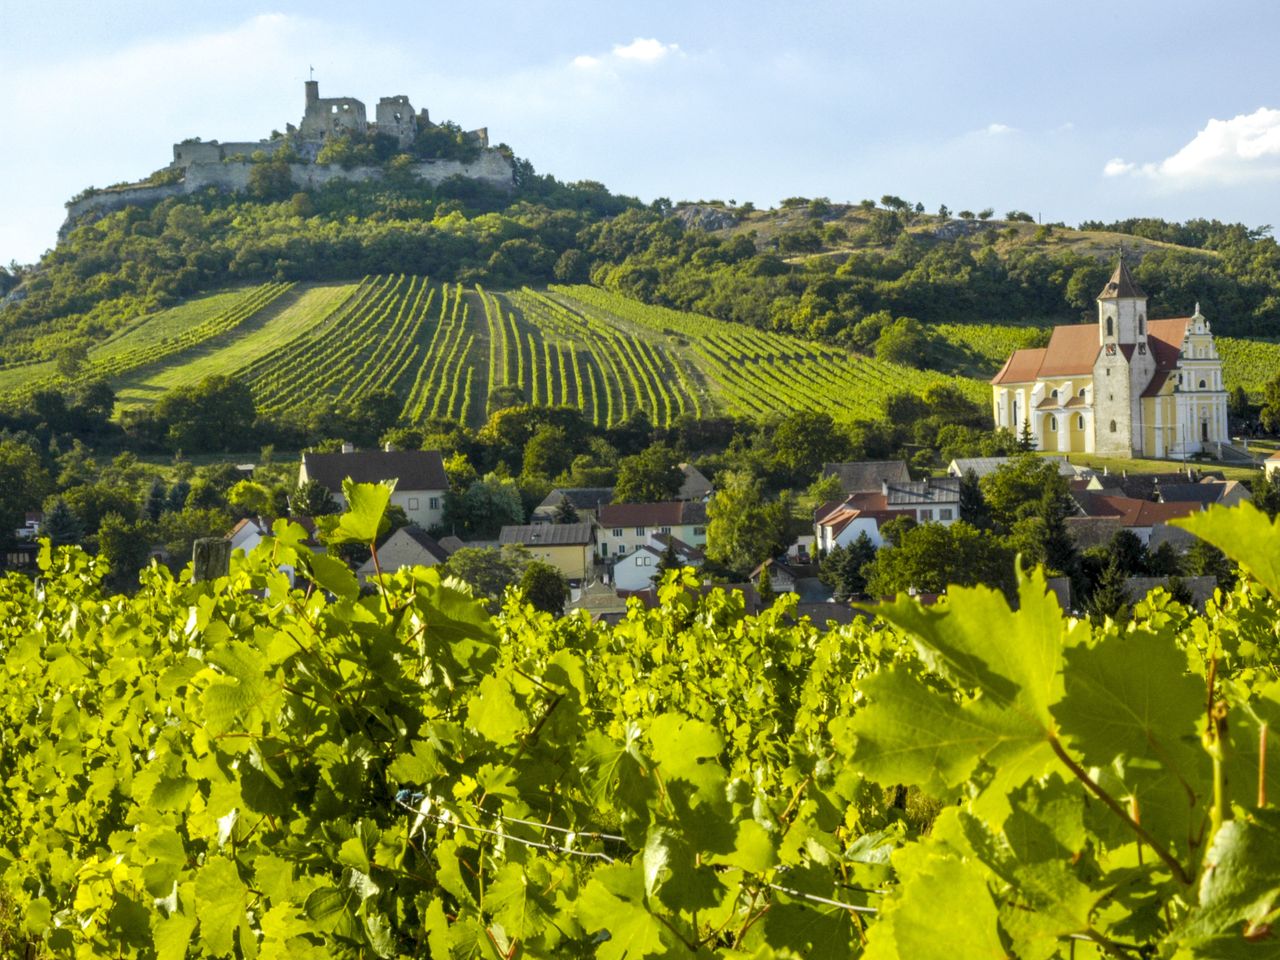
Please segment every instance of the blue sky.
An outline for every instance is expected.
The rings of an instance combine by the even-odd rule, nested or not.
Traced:
[[[140,177],[169,162],[172,143],[183,138],[255,139],[300,118],[307,67],[314,66],[324,96],[354,95],[371,105],[382,95],[404,93],[436,118],[489,128],[492,137],[561,179],[594,179],[643,199],[733,199],[767,205],[794,194],[854,201],[891,192],[929,207],[1023,209],[1053,221],[1152,215],[1178,219],[1201,216],[1280,226],[1280,5],[1261,2],[932,2],[559,2],[555,0],[274,4],[222,0],[208,6],[121,0],[0,0],[0,89],[7,93],[4,147],[0,152],[0,262],[31,262],[53,244],[64,201],[81,189]]]

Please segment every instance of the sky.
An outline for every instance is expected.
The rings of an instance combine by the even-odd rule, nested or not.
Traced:
[[[304,82],[313,67],[323,96],[356,96],[371,108],[382,95],[404,94],[435,119],[488,127],[491,138],[562,180],[590,179],[646,201],[720,199],[768,206],[792,195],[853,202],[892,193],[928,208],[1025,210],[1051,223],[1136,216],[1201,217],[1280,226],[1280,4],[1265,2],[978,0],[850,0],[846,2],[481,0],[341,3],[336,2],[175,4],[144,0],[0,0],[0,83],[6,115],[0,142],[0,263],[32,263],[55,243],[65,201],[84,188],[141,178],[170,162],[173,143],[186,138],[252,140],[301,120]]]

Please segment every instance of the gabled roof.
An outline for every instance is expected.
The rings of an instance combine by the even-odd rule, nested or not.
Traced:
[[[570,501],[577,510],[585,509],[595,511],[612,500],[614,487],[589,487],[587,488],[554,488],[543,500],[536,509],[549,508],[553,510],[558,507],[562,501],[566,499]]]
[[[1133,279],[1130,273],[1122,255],[1119,259],[1116,268],[1097,299],[1138,298],[1146,298],[1145,294]]]
[[[1191,319],[1190,317],[1154,319],[1148,323],[1148,335],[1151,349],[1159,371],[1170,371],[1176,367]]]
[[[955,458],[948,467],[948,475],[955,477],[963,477],[967,471],[972,469],[979,478],[992,474],[1003,465],[1016,462],[1017,457],[1001,456],[987,457]],[[1076,475],[1074,467],[1062,456],[1044,456],[1042,459],[1057,463],[1059,475],[1072,477]]]
[[[438,562],[442,563],[448,559],[449,553],[442,545],[425,530],[413,524],[395,530],[387,539],[388,541],[397,535],[411,539],[415,543],[430,555]]]
[[[992,380],[992,384],[1029,383],[1041,378],[1091,375],[1101,348],[1096,324],[1085,323],[1055,326],[1047,348],[1016,350]],[[1150,320],[1147,326],[1148,342],[1158,371],[1165,373],[1175,370],[1191,317]],[[1132,358],[1134,344],[1121,344],[1121,350],[1127,358]],[[1158,374],[1151,383],[1165,382]],[[1149,397],[1155,393],[1143,393]]]
[[[684,477],[681,487],[677,494],[677,500],[691,500],[702,499],[710,495],[714,489],[711,483],[705,475],[690,463],[680,463],[679,467]]]
[[[652,535],[651,539],[664,550],[669,542],[673,545],[677,557],[684,561],[692,561],[701,564],[705,559],[705,552],[700,548],[691,545],[670,534],[658,533]]]
[[[1036,379],[1045,357],[1046,348],[1029,348],[1015,350],[1001,369],[991,381],[991,384],[1032,382]]]
[[[449,486],[441,453],[437,451],[399,451],[370,450],[344,453],[303,453],[303,463],[307,476],[334,493],[341,493],[343,479],[348,478],[359,483],[374,483],[393,479],[397,481],[397,491],[401,493],[409,491],[445,491]]]
[[[522,544],[528,546],[572,546],[585,545],[592,542],[592,525],[587,522],[567,524],[540,524],[509,526],[502,526],[498,542],[502,544]]]
[[[886,503],[889,508],[911,504],[954,503],[960,500],[960,478],[952,477],[942,477],[904,483],[888,484],[885,491]]]
[[[706,504],[694,501],[669,501],[654,504],[632,503],[610,504],[601,507],[598,517],[600,525],[604,527],[652,527],[706,524]]]
[[[1156,503],[1151,501],[1103,494],[1090,494],[1082,504],[1088,516],[1117,519],[1124,527],[1149,527],[1176,519],[1188,516],[1203,509],[1199,502]]]
[[[822,477],[835,476],[839,479],[842,492],[849,494],[864,492],[880,492],[884,482],[909,482],[911,478],[905,460],[889,460],[887,461],[875,461],[832,463],[823,464]]]
[[[1101,347],[1097,325],[1093,323],[1055,326],[1053,330],[1043,363],[1038,373],[1038,377],[1051,377],[1091,375]]]

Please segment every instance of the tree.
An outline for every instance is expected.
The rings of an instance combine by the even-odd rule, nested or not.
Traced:
[[[227,502],[236,517],[268,517],[272,515],[273,501],[272,491],[264,485],[247,479],[238,482],[227,494]]]
[[[837,599],[844,600],[863,595],[866,590],[866,578],[862,571],[876,556],[876,548],[867,533],[863,530],[848,547],[838,545],[828,552],[820,566],[820,579],[834,591]]]
[[[977,217],[979,219],[985,221],[991,218],[994,214],[994,209],[989,207],[978,212]]]
[[[114,513],[129,521],[137,519],[138,509],[133,493],[127,488],[106,483],[79,485],[65,489],[61,495],[87,536],[96,534],[105,515]]]
[[[289,512],[291,516],[308,518],[338,513],[338,506],[331,492],[317,481],[313,479],[300,484],[293,492],[289,499]]]
[[[558,616],[563,616],[565,602],[569,595],[568,584],[562,572],[551,564],[534,559],[525,568],[520,578],[519,586],[527,601],[537,609]]]
[[[1118,623],[1128,622],[1131,612],[1126,582],[1128,576],[1121,566],[1119,560],[1113,555],[1106,566],[1086,605],[1086,609],[1090,617],[1097,625],[1109,618]]]
[[[1265,512],[1270,519],[1274,520],[1280,512],[1280,471],[1273,471],[1269,476],[1264,470],[1252,483],[1252,495],[1254,506]]]
[[[1029,419],[1024,419],[1018,442],[1018,448],[1023,452],[1027,453],[1035,451],[1036,447],[1036,441],[1031,429]]]
[[[1008,595],[1014,591],[1014,554],[988,531],[980,531],[962,521],[949,525],[926,523],[904,531],[897,546],[883,546],[863,569],[867,579],[866,592],[873,596],[890,596],[912,589],[928,593],[941,593],[950,585],[968,586],[981,583],[1001,589]]]
[[[558,476],[570,467],[575,451],[565,430],[555,425],[547,424],[538,429],[524,446],[522,473],[529,476],[539,476],[549,479]]]
[[[916,367],[923,365],[925,351],[929,344],[929,337],[922,325],[916,320],[906,317],[899,317],[891,324],[883,328],[875,346],[876,359]]]
[[[262,201],[273,201],[289,198],[294,192],[294,187],[291,170],[288,164],[282,160],[270,160],[272,161],[253,164],[250,168],[248,182],[248,192],[254,199]]]
[[[673,538],[668,537],[655,569],[654,581],[659,582],[667,571],[681,569],[683,565],[678,557]]]
[[[959,489],[959,498],[958,517],[977,529],[989,529],[992,523],[990,513],[982,492],[978,475],[973,469],[968,469],[961,478]]]
[[[219,374],[207,377],[198,384],[174,389],[162,396],[150,412],[136,418],[131,424],[135,433],[144,436],[158,436],[172,448],[191,451],[226,451],[241,447],[251,438],[256,412],[252,393],[248,386],[226,375]]]
[[[980,480],[980,487],[997,530],[1009,531],[1018,520],[1043,513],[1049,507],[1065,516],[1073,510],[1065,478],[1060,475],[1055,461],[1025,453],[998,467]]]
[[[1228,393],[1228,411],[1231,417],[1238,421],[1247,420],[1250,416],[1252,409],[1247,393],[1243,386],[1237,385]]]
[[[143,503],[143,515],[152,522],[156,522],[166,508],[166,487],[162,478],[156,475],[149,487]]]
[[[764,430],[771,440],[773,469],[782,475],[784,482],[795,485],[807,484],[816,478],[824,463],[843,460],[849,451],[848,441],[829,414],[810,411],[796,411],[786,415],[779,422],[766,424]]]
[[[526,567],[533,561],[529,551],[524,546],[508,544],[500,548],[486,547],[466,547],[456,550],[443,565],[445,573],[467,583],[477,596],[488,598],[491,602],[491,608],[495,610],[507,587],[519,583]]]
[[[555,524],[568,524],[580,522],[580,516],[572,500],[567,496],[563,496],[556,508],[553,517]]]
[[[776,597],[776,593],[772,586],[772,579],[770,571],[770,564],[767,562],[762,566],[757,587],[757,592],[763,604],[767,606],[771,604]]]
[[[84,530],[62,497],[57,497],[45,513],[40,529],[40,535],[49,539],[54,546],[62,546],[81,542],[84,536]]]
[[[186,507],[180,511],[165,513],[156,526],[159,538],[169,556],[169,564],[178,571],[191,561],[194,541],[198,539],[225,536],[233,524],[232,518],[225,511],[214,508]]]
[[[683,484],[683,474],[679,467],[679,457],[671,447],[664,443],[655,443],[639,454],[623,458],[619,464],[618,477],[614,492],[614,502],[621,503],[627,502],[652,503],[673,500]]]
[[[149,525],[143,520],[128,520],[116,513],[109,513],[102,519],[97,536],[99,555],[108,561],[110,568],[109,580],[114,589],[124,591],[137,584],[139,571],[148,563],[151,545]]]
[[[1222,551],[1205,541],[1197,538],[1192,541],[1183,557],[1183,567],[1185,575],[1189,577],[1210,576],[1214,577],[1218,586],[1224,590],[1229,590],[1234,584],[1237,578],[1235,567]]]
[[[764,559],[781,554],[786,549],[786,528],[790,505],[783,501],[765,502],[760,481],[743,471],[727,471],[719,476],[719,487],[708,505],[707,512],[708,520],[706,553],[709,559],[721,565],[733,574],[744,576]]]
[[[1260,412],[1260,420],[1264,429],[1270,433],[1280,432],[1280,374],[1276,374],[1265,386],[1262,406]]]
[[[6,544],[12,540],[14,530],[23,523],[26,511],[35,509],[51,490],[52,483],[36,451],[31,446],[11,438],[0,438],[0,544]]]
[[[491,472],[472,484],[461,494],[450,491],[445,496],[443,527],[451,533],[483,539],[495,539],[502,526],[523,524],[525,514],[519,486],[510,478]]]

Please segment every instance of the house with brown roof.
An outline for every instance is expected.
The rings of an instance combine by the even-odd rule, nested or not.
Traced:
[[[437,451],[401,451],[388,444],[385,449],[358,451],[348,442],[336,453],[304,452],[299,474],[299,484],[314,480],[330,491],[340,508],[345,505],[341,482],[348,478],[357,483],[376,483],[395,480],[396,485],[390,502],[401,507],[411,523],[427,530],[443,522],[444,497],[449,487],[441,453]]]
[[[698,501],[670,501],[658,503],[623,503],[604,505],[599,511],[597,538],[599,557],[606,560],[630,553],[650,542],[654,534],[669,535],[692,547],[704,547],[706,543],[706,529],[707,519],[706,504]]]
[[[890,460],[888,461],[870,461],[827,463],[823,465],[821,477],[825,478],[831,476],[836,477],[840,484],[841,492],[847,495],[868,492],[873,493],[881,491],[883,484],[910,482],[911,478],[906,462],[902,460]]]
[[[1160,541],[1187,542],[1191,535],[1176,528],[1167,527],[1169,521],[1186,517],[1206,509],[1200,501],[1159,502],[1111,494],[1085,491],[1071,494],[1084,516],[1067,518],[1066,525],[1082,548],[1095,545],[1101,537],[1108,541],[1115,530],[1124,529],[1135,534],[1145,545],[1154,546]]]
[[[1028,429],[1038,449],[1063,453],[1080,452],[1122,457],[1187,458],[1228,442],[1227,402],[1221,364],[1208,321],[1197,307],[1191,317],[1148,319],[1146,294],[1137,286],[1123,258],[1098,297],[1097,323],[1055,326],[1047,347],[1015,351],[992,381],[994,425],[1018,434]]]

